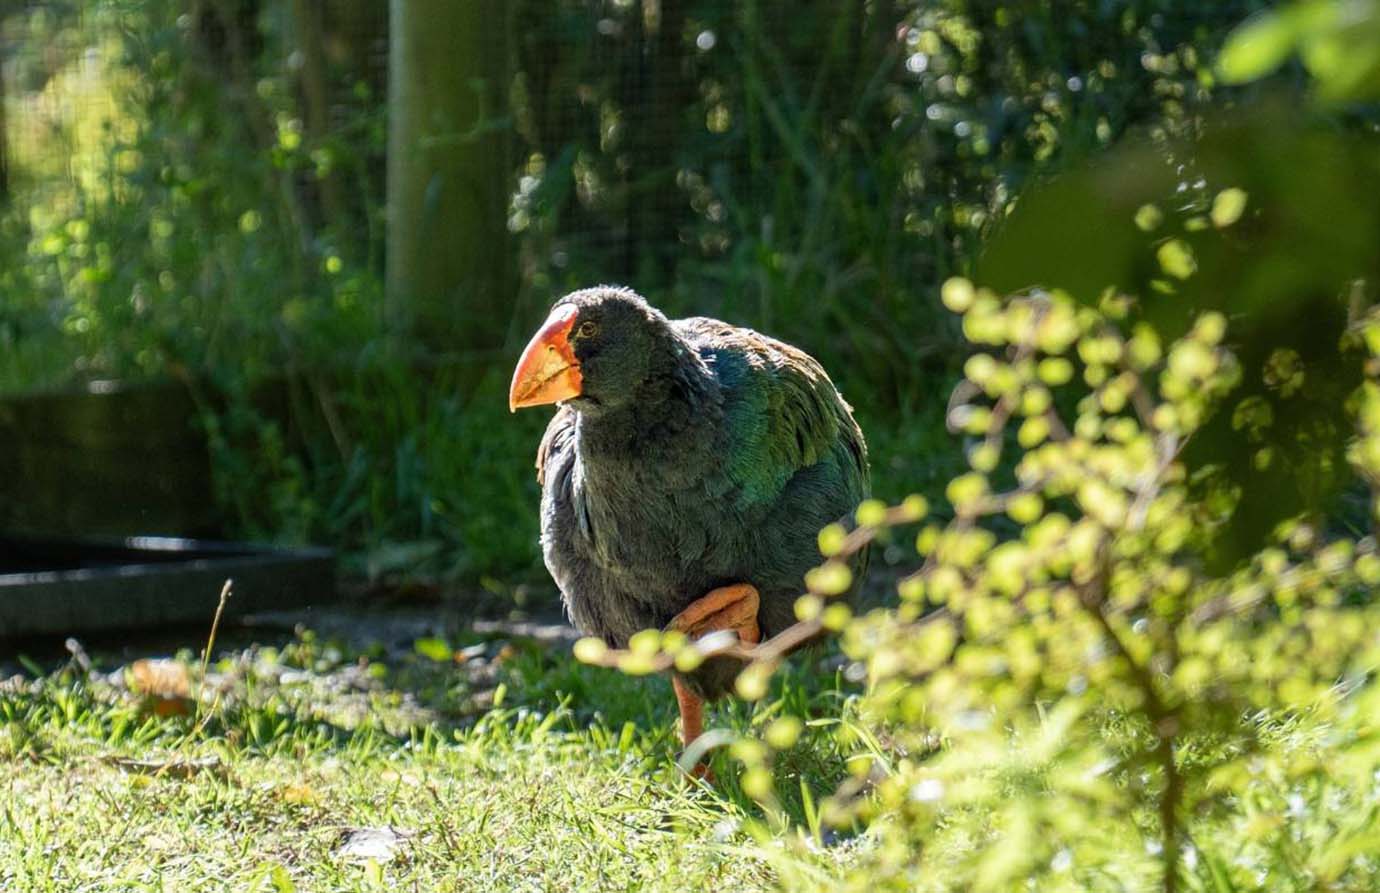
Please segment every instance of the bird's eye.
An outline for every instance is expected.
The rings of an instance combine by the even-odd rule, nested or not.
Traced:
[[[580,338],[590,338],[597,334],[599,329],[598,324],[588,320],[581,323],[576,331],[576,336]]]

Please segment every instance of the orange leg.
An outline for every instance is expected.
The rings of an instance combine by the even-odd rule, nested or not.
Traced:
[[[713,590],[691,604],[668,623],[667,629],[682,632],[693,640],[719,630],[734,630],[742,642],[754,644],[760,640],[761,633],[757,618],[759,595],[755,587],[748,584],[737,584]],[[682,744],[688,747],[703,732],[703,713],[704,701],[678,676],[674,676],[673,685],[681,715]],[[696,770],[696,776],[705,777],[706,768],[700,765]]]
[[[703,716],[704,700],[689,688],[680,676],[672,676],[673,687],[680,711],[682,743],[687,746],[701,735],[703,729]]]
[[[667,629],[682,632],[693,640],[712,632],[722,630],[735,630],[741,641],[756,644],[760,639],[760,628],[756,619],[760,601],[758,591],[749,584],[735,584],[713,590],[691,604],[669,622]]]

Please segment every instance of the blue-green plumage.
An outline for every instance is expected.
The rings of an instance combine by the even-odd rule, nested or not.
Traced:
[[[595,322],[597,335],[572,342],[584,376],[583,395],[564,404],[550,423],[537,457],[542,486],[542,542],[546,563],[560,589],[571,620],[584,632],[621,646],[638,629],[660,628],[692,602],[716,587],[747,582],[760,591],[759,624],[767,637],[790,625],[806,571],[818,563],[817,530],[849,514],[868,493],[866,446],[850,410],[818,363],[800,350],[747,329],[704,318],[671,321],[629,290],[597,287],[561,299],[579,307],[578,320]],[[689,680],[705,695],[719,695],[731,681],[733,668],[711,662]]]

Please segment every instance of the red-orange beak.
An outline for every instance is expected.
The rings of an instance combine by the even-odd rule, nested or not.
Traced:
[[[580,395],[582,391],[582,377],[579,365],[568,339],[578,311],[574,305],[564,304],[556,308],[524,349],[513,375],[509,395],[510,412],[520,408],[554,403]]]

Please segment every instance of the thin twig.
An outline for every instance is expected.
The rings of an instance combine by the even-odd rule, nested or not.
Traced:
[[[222,588],[206,645],[202,653],[200,671],[195,698],[195,707],[198,718],[189,737],[194,737],[202,731],[214,711],[208,711],[203,717],[201,714],[202,694],[209,666],[209,661],[225,606],[232,593],[233,579],[227,578]]]
[[[1135,660],[1128,647],[1104,610],[1105,600],[1100,594],[1105,591],[1107,543],[1105,539],[1098,551],[1100,570],[1093,580],[1078,587],[1081,602],[1087,612],[1099,625],[1126,665],[1133,680],[1145,700],[1145,712],[1158,739],[1155,755],[1164,777],[1164,787],[1159,798],[1159,812],[1163,869],[1162,886],[1164,893],[1177,893],[1179,872],[1180,848],[1178,829],[1178,811],[1183,789],[1183,780],[1176,763],[1175,742],[1179,721],[1157,690],[1151,668]]]

